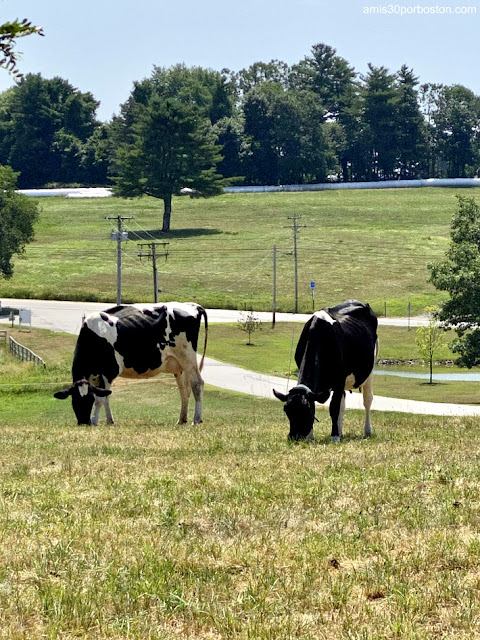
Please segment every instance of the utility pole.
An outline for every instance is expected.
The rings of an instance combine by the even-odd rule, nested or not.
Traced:
[[[169,254],[167,247],[170,242],[152,242],[148,243],[138,243],[139,251],[138,257],[142,258],[145,257],[152,260],[153,272],[154,300],[156,304],[158,301],[158,290],[159,292],[158,284],[157,257],[161,256],[167,258]],[[164,252],[160,254],[157,254],[157,246],[163,246]],[[143,248],[147,246],[147,250]]]
[[[134,219],[134,216],[127,216],[123,217],[120,215],[113,217],[106,217],[107,220],[117,220],[117,232],[113,231],[110,238],[117,241],[117,285],[116,304],[121,305],[121,281],[122,259],[121,253],[122,251],[121,243],[128,240],[128,232],[123,230],[123,221]]]
[[[273,293],[272,316],[272,329],[275,328],[276,318],[276,292],[277,270],[277,247],[278,246],[274,245],[273,250]]]
[[[293,221],[291,227],[289,227],[293,230],[294,238],[294,253],[295,275],[295,299],[294,314],[298,313],[298,263],[297,240],[297,233],[300,228],[306,228],[306,225],[298,225],[297,223],[301,216],[295,215],[287,218]]]

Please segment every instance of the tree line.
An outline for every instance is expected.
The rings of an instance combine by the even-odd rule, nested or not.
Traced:
[[[480,164],[480,98],[464,85],[421,84],[407,65],[394,73],[382,66],[369,65],[367,74],[360,74],[328,44],[315,44],[306,58],[291,66],[277,60],[256,63],[240,71],[206,69],[179,64],[169,68],[155,67],[150,77],[134,82],[131,94],[110,122],[100,122],[96,115],[99,103],[90,92],[82,92],[60,77],[45,79],[39,74],[25,75],[16,85],[0,94],[0,163],[20,173],[17,186],[27,188],[58,184],[105,185],[116,177],[117,188],[124,194],[149,193],[165,199],[187,185],[206,196],[219,191],[226,178],[241,184],[301,184],[329,180],[356,181],[434,177],[469,177],[478,175]],[[140,160],[146,168],[139,176],[135,168]]]

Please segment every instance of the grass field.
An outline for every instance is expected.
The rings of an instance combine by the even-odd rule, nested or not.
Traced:
[[[46,198],[40,200],[41,212],[35,242],[27,248],[25,260],[16,259],[14,278],[0,283],[0,296],[104,300],[115,300],[116,270],[115,243],[110,238],[112,223],[104,219],[109,216],[135,216],[135,221],[126,220],[130,240],[124,244],[122,290],[125,301],[153,300],[151,263],[138,258],[138,241],[166,240],[170,243],[168,261],[159,261],[159,279],[162,299],[195,300],[206,306],[236,308],[270,309],[272,302],[272,247],[278,245],[277,278],[277,300],[279,310],[292,311],[294,302],[293,236],[288,216],[300,214],[299,250],[299,298],[301,311],[311,311],[310,281],[316,281],[316,309],[352,297],[370,302],[378,313],[383,313],[386,305],[388,315],[406,315],[409,301],[414,313],[441,299],[440,295],[428,282],[427,264],[442,258],[449,241],[449,224],[457,205],[455,196],[457,189],[429,189],[366,190],[305,193],[247,194],[224,195],[209,200],[177,198],[173,202],[172,232],[163,237],[158,231],[161,221],[162,203],[151,198],[136,200],[107,199],[89,200]]]
[[[112,401],[116,426],[76,427],[70,403],[55,401],[48,392],[2,397],[0,444],[1,501],[0,637],[11,639],[198,639],[281,640],[478,638],[480,631],[480,559],[478,535],[480,512],[480,434],[476,421],[374,413],[374,437],[362,441],[362,413],[347,412],[344,443],[329,445],[328,413],[319,409],[314,445],[289,445],[286,440],[287,426],[280,403],[206,389],[204,426],[175,427],[179,403],[173,380],[157,383],[118,386]]]
[[[212,323],[209,328],[208,356],[248,369],[263,373],[296,379],[296,365],[294,361],[294,351],[303,325],[294,323],[277,323],[275,330],[264,323],[253,338],[253,346],[246,345],[246,334],[235,325]],[[48,363],[47,371],[33,365],[24,367],[0,349],[0,365],[2,369],[0,380],[0,394],[29,389],[35,392],[41,386],[70,382],[70,372],[76,336],[35,329],[31,333],[14,330],[11,335],[26,347],[30,348]],[[374,394],[383,396],[435,402],[448,402],[466,404],[477,404],[480,400],[480,383],[451,381],[429,384],[425,380],[400,378],[377,374],[374,378]],[[388,369],[392,370],[428,373],[428,368],[420,362],[415,340],[415,331],[400,327],[379,326],[380,357],[386,360],[395,360],[402,363]],[[437,354],[439,363],[434,366],[434,374],[466,371],[454,366],[446,366],[444,361],[450,361],[454,356],[447,346],[452,337],[450,331],[445,337],[445,344]]]
[[[363,413],[347,411],[342,444],[330,445],[328,411],[318,408],[315,444],[287,444],[288,425],[280,403],[206,388],[203,425],[178,427],[179,396],[172,376],[148,383],[115,384],[112,405],[116,426],[85,427],[76,427],[71,404],[53,399],[52,389],[68,378],[75,337],[36,330],[17,337],[47,361],[47,370],[17,363],[1,348],[0,429],[0,638],[15,640],[225,639],[246,640],[384,640],[477,639],[480,635],[480,433],[477,420],[373,413],[374,437],[362,440]],[[453,190],[222,196],[210,201],[176,200],[169,261],[161,272],[165,298],[196,299],[206,305],[268,307],[271,271],[267,258],[271,245],[290,246],[291,232],[284,228],[287,214],[300,213],[306,225],[299,241],[303,310],[309,311],[308,282],[316,279],[318,307],[353,295],[401,315],[410,300],[414,311],[439,298],[426,281],[426,262],[440,257],[447,245],[449,220],[455,207]],[[27,260],[17,261],[14,279],[1,285],[0,295],[115,298],[115,259],[104,216],[135,213],[139,226],[153,231],[159,225],[159,202],[50,200],[43,202],[36,243],[27,248]],[[254,335],[255,347],[245,346],[245,336],[236,328],[211,325],[208,354],[259,371],[287,373],[291,367],[292,337],[301,327],[286,325]],[[136,266],[136,243],[127,243],[124,293],[133,299],[149,299],[150,266]],[[380,327],[382,358],[415,359],[413,331]],[[292,257],[284,252],[279,259],[279,301],[285,311],[292,307]],[[454,389],[450,383],[427,390],[451,401],[477,402],[476,384]],[[409,398],[429,386],[399,379],[393,383]]]

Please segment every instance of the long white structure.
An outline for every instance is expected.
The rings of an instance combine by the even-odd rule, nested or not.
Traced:
[[[299,185],[245,186],[223,188],[225,193],[254,193],[277,192],[298,192],[351,189],[381,189],[404,188],[435,187],[446,187],[465,188],[480,187],[480,178],[431,178],[415,180],[393,180],[374,182],[336,183],[323,183]],[[89,198],[108,197],[112,196],[111,188],[96,187],[94,188],[68,188],[46,189],[22,189],[17,192],[32,197],[46,197],[57,196],[69,198]]]
[[[450,187],[463,188],[480,187],[480,178],[428,178],[430,179],[407,180],[392,180],[373,182],[329,183],[324,183],[297,185],[254,186],[227,187],[223,190],[227,193],[249,193],[272,192],[322,191],[326,190],[379,189],[406,188],[433,187]]]
[[[82,188],[75,188],[70,188],[33,189],[21,189],[17,192],[30,197],[51,197],[53,196],[71,198],[94,198],[109,197],[113,195],[111,189],[102,187]]]

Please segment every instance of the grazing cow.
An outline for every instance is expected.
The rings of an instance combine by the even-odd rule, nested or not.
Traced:
[[[372,387],[372,372],[378,347],[377,332],[378,321],[370,306],[354,300],[348,300],[337,306],[328,308],[315,313],[307,322],[300,337],[295,354],[295,360],[299,369],[298,384],[285,395],[273,390],[274,395],[285,404],[284,409],[290,421],[290,429],[289,438],[295,440],[304,439],[313,440],[313,425],[315,418],[315,402],[325,403],[333,391],[329,409],[332,422],[331,440],[338,443],[342,435],[342,429],[345,406],[345,390],[362,389],[366,416],[364,428],[364,436],[371,436],[370,408],[373,400]]]
[[[72,395],[72,405],[79,424],[97,424],[101,407],[105,406],[107,424],[114,424],[109,404],[110,386],[117,375],[129,378],[150,378],[161,372],[174,373],[181,397],[181,409],[178,424],[187,423],[189,397],[192,390],[195,400],[194,424],[202,422],[203,381],[200,375],[203,365],[207,343],[208,323],[206,311],[197,303],[169,303],[122,305],[88,315],[83,322],[76,345],[72,368],[73,384],[70,388],[53,394],[57,399],[64,399]],[[198,368],[196,352],[202,315],[205,323],[205,336],[203,356]],[[95,413],[91,420],[91,411],[95,403]]]

